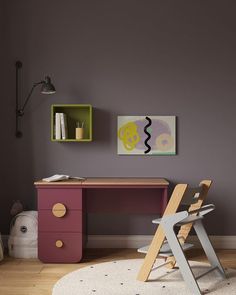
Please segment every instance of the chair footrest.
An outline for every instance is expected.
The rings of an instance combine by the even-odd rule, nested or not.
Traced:
[[[173,254],[170,247],[169,246],[168,242],[164,243],[160,250],[159,254],[158,255],[158,256],[165,257],[173,256]],[[195,246],[193,244],[185,243],[183,244],[181,244],[181,246],[183,250],[184,251],[185,251]],[[144,253],[145,255],[148,251],[150,245],[149,245],[142,247],[137,250],[140,253]]]

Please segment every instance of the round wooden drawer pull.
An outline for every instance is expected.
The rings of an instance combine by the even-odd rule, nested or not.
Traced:
[[[55,203],[52,209],[52,213],[54,216],[59,218],[65,216],[66,212],[66,208],[64,204],[60,203],[56,203],[56,205]]]
[[[61,240],[57,240],[56,243],[56,247],[58,248],[62,248],[63,246],[63,242]]]

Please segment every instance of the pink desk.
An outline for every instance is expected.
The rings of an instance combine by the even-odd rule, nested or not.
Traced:
[[[44,262],[67,263],[78,262],[82,259],[83,246],[85,241],[86,229],[85,217],[87,212],[111,212],[134,213],[162,213],[167,205],[167,192],[169,183],[165,179],[157,178],[88,178],[82,181],[74,180],[63,181],[51,183],[40,181],[34,182],[37,189],[39,221],[38,230],[38,251],[39,259]]]

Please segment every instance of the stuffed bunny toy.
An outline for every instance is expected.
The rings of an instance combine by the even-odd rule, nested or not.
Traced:
[[[11,208],[10,213],[13,217],[14,216],[23,211],[23,207],[22,203],[18,200],[16,202],[15,200]]]
[[[16,258],[37,258],[38,251],[37,247],[38,241],[38,234],[37,230],[38,226],[38,211],[23,211],[14,217],[11,223],[10,231],[10,235],[8,241],[9,256]]]

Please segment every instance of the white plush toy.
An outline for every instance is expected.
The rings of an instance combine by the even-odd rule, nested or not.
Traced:
[[[20,200],[16,200],[16,202],[15,200],[11,208],[10,213],[13,217],[14,216],[19,213],[23,211],[24,210],[23,207],[22,202],[21,204]]]
[[[38,258],[38,246],[37,248],[38,240],[37,228],[38,226],[38,211],[23,211],[14,217],[11,223],[10,234],[8,242],[9,254],[11,257],[20,258]]]

